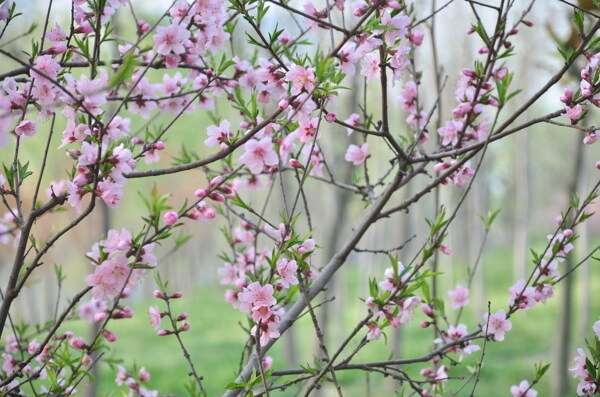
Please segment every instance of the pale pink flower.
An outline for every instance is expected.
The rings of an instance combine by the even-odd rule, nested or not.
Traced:
[[[358,114],[354,113],[352,114],[351,114],[349,118],[343,121],[347,124],[356,127],[361,125],[360,121],[360,117]],[[347,128],[347,132],[349,136],[351,134],[355,131],[351,128]]]
[[[122,185],[117,183],[112,182],[107,180],[104,180],[100,182],[99,181],[97,190],[99,198],[103,200],[109,207],[113,208],[117,208],[121,199],[123,195]]]
[[[521,279],[516,283],[508,289],[511,295],[508,301],[508,305],[512,307],[515,303],[520,309],[527,309],[535,305],[535,291],[531,286],[525,287],[526,284],[524,280]]]
[[[349,76],[353,76],[355,73],[355,65],[360,58],[359,54],[356,51],[356,43],[346,43],[340,50],[337,55],[339,59],[340,64],[340,68],[343,72]]]
[[[109,254],[109,257],[112,257],[113,255],[118,253],[125,254],[131,249],[132,245],[132,238],[131,234],[127,229],[123,228],[120,232],[114,229],[108,231],[106,240],[100,241],[99,245],[103,247],[104,251]]]
[[[239,159],[240,162],[248,167],[251,173],[256,174],[254,175],[261,173],[265,166],[274,166],[278,164],[278,159],[277,154],[274,149],[272,141],[270,137],[266,137],[258,141],[253,139],[247,142],[244,146],[245,152]]]
[[[217,126],[213,125],[208,127],[207,130],[208,139],[204,141],[205,145],[210,147],[219,144],[223,150],[223,144],[226,147],[228,141],[231,137],[230,126],[230,121],[224,120]]]
[[[364,56],[362,67],[361,70],[361,75],[366,77],[367,83],[371,82],[372,79],[380,75],[380,60],[376,55],[372,54],[368,54]]]
[[[538,393],[538,392],[531,388],[530,387],[529,382],[526,380],[522,380],[518,386],[515,385],[511,386],[510,390],[511,394],[515,397],[536,397]]]
[[[47,32],[45,36],[48,40],[55,42],[65,41],[67,40],[67,36],[58,23],[55,23],[55,28]]]
[[[298,268],[296,260],[288,260],[285,258],[281,258],[277,263],[277,274],[282,278],[278,281],[283,288],[288,288],[292,285],[297,285],[299,281],[296,276],[296,272]]]
[[[313,118],[303,122],[301,122],[297,131],[299,135],[299,138],[302,143],[306,143],[312,141],[316,137],[317,139],[321,136],[318,130],[319,120],[318,118]]]
[[[359,147],[359,146],[351,144],[348,148],[345,154],[345,161],[352,162],[354,166],[362,164],[366,160],[368,156],[367,152],[369,144],[365,143]]]
[[[15,134],[19,136],[33,136],[36,134],[37,130],[37,126],[35,122],[34,121],[26,120],[22,120],[15,129]]]
[[[261,323],[259,328],[260,334],[260,346],[264,346],[272,339],[280,337],[280,333],[278,330],[279,325],[279,321],[270,321],[266,323]],[[256,325],[251,330],[251,335],[256,335]]]
[[[273,295],[274,289],[272,285],[268,284],[261,286],[259,282],[255,282],[247,286],[242,292],[237,295],[240,302],[240,311],[244,312],[248,311],[252,308],[260,307],[262,306],[269,307],[273,305],[277,302]]]
[[[593,330],[595,333],[597,338],[600,340],[600,320],[598,321],[596,321],[593,326]]]
[[[581,105],[576,105],[572,107],[568,106],[565,107],[565,112],[564,116],[572,121],[577,121],[585,111]]]
[[[366,339],[370,341],[376,340],[380,340],[382,331],[381,328],[375,323],[371,322],[367,324],[369,330],[367,334]]]
[[[584,379],[589,377],[589,374],[586,368],[586,356],[582,348],[577,348],[578,353],[574,360],[573,367],[569,368],[569,371],[573,372],[573,377],[576,378],[578,377]]]
[[[484,332],[487,326],[487,334],[492,335],[492,333],[497,341],[503,341],[505,332],[512,329],[512,324],[506,317],[506,312],[501,309],[494,314],[485,313],[483,317],[487,324],[483,326]]]
[[[469,290],[461,285],[457,285],[454,291],[448,291],[448,295],[452,301],[452,307],[455,309],[468,305],[469,301]]]
[[[399,317],[401,324],[410,324],[414,310],[422,300],[419,296],[412,296],[401,300],[398,304],[401,308],[401,313]]]
[[[306,69],[300,65],[294,64],[290,68],[286,74],[284,79],[292,84],[291,89],[291,95],[298,95],[303,89],[311,93],[314,89],[313,81],[314,83],[315,75],[311,69]]]
[[[150,306],[149,308],[148,315],[150,322],[151,326],[156,330],[159,330],[161,323],[162,317],[160,312],[157,306]]]
[[[177,23],[175,23],[168,26],[159,26],[156,30],[157,33],[153,36],[156,51],[159,55],[180,54],[185,53],[185,45],[190,37],[190,32],[183,26]]]
[[[119,295],[122,289],[125,285],[126,280],[130,270],[128,265],[128,261],[126,257],[119,256],[105,261],[101,265],[97,266],[94,273],[85,277],[85,283],[92,287],[92,295],[96,298],[100,299],[115,298]]]
[[[464,125],[462,121],[458,121],[450,120],[451,121],[446,121],[446,125],[438,129],[438,134],[443,137],[442,145],[446,145],[450,144],[455,145],[458,143],[459,136],[459,132],[462,131]]]

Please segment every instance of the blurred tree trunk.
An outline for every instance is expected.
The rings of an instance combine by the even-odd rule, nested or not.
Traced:
[[[514,186],[515,190],[514,203],[514,211],[513,258],[513,279],[516,280],[524,279],[527,261],[529,242],[529,213],[530,209],[529,198],[529,186],[530,182],[529,177],[529,131],[515,135],[515,149]]]
[[[560,397],[572,394],[569,384],[570,380],[568,368],[573,355],[571,348],[573,314],[572,310],[573,302],[574,273],[562,281],[562,294],[559,294],[561,298],[556,340],[558,341],[555,360],[554,373],[553,397]],[[576,147],[572,177],[567,187],[569,196],[578,192],[581,184],[581,169],[583,164],[584,146],[579,135],[574,135]],[[564,274],[571,270],[575,260],[573,251],[567,255],[562,273]]]

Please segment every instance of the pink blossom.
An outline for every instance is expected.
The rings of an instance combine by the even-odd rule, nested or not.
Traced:
[[[15,134],[19,136],[33,136],[36,134],[37,130],[37,126],[35,122],[27,120],[22,120],[15,129]]]
[[[271,339],[277,338],[280,336],[280,332],[278,330],[279,325],[279,321],[271,321],[267,322],[261,322],[259,329],[260,338],[259,338],[261,346],[265,346]],[[251,335],[256,335],[257,327],[258,326],[254,326],[251,330]]]
[[[365,143],[359,147],[359,146],[351,144],[348,148],[345,154],[345,160],[352,163],[356,166],[362,164],[366,160],[368,156],[367,152],[369,144]]]
[[[568,106],[565,107],[565,112],[564,116],[574,122],[578,120],[582,115],[584,111],[583,107],[580,105],[576,105],[572,107]]]
[[[55,28],[47,32],[45,36],[48,40],[55,42],[65,41],[67,40],[67,36],[58,23],[55,23]]]
[[[418,93],[417,84],[413,81],[408,81],[405,86],[400,92],[400,96],[398,96],[397,100],[402,106],[403,110],[410,112],[416,112],[416,98]]]
[[[181,54],[185,52],[185,46],[187,43],[191,33],[183,26],[177,23],[175,23],[168,26],[160,26],[156,29],[156,33],[153,37],[155,44],[155,48],[158,54],[162,55],[177,54]]]
[[[92,295],[96,298],[101,299],[114,298],[118,296],[125,285],[125,283],[130,271],[126,257],[119,256],[115,258],[104,261],[101,265],[97,266],[93,274],[86,276],[85,281],[89,286],[92,286]]]
[[[300,122],[300,125],[298,129],[299,138],[302,143],[306,143],[312,141],[316,137],[317,139],[321,136],[318,130],[319,120],[318,118],[313,118],[304,122]]]
[[[151,326],[156,330],[159,330],[161,324],[162,316],[157,306],[150,306],[149,308],[148,315],[150,322]]]
[[[240,311],[244,312],[248,311],[252,308],[263,307],[269,307],[273,305],[277,302],[273,295],[274,289],[272,285],[268,284],[261,286],[259,282],[255,282],[247,286],[241,293],[237,294],[240,301]]]
[[[361,71],[361,75],[366,77],[367,83],[371,82],[372,79],[380,75],[380,61],[378,57],[373,54],[368,54],[364,57]]]
[[[359,54],[356,51],[356,43],[346,43],[340,50],[337,55],[339,59],[340,64],[340,68],[343,72],[349,76],[353,76],[355,73],[355,65],[360,58]]]
[[[401,308],[400,320],[401,324],[410,324],[414,310],[422,300],[419,296],[413,296],[404,299],[398,302],[398,304]]]
[[[458,121],[451,120],[446,122],[445,126],[438,129],[438,134],[443,137],[442,145],[446,145],[450,144],[455,145],[458,143],[459,135],[458,137],[459,132],[463,130],[463,121]]]
[[[578,377],[584,379],[589,377],[589,374],[586,368],[586,357],[583,349],[579,348],[577,349],[578,353],[574,360],[573,367],[569,368],[569,371],[573,372],[573,377],[577,378]]]
[[[274,149],[272,141],[270,137],[266,137],[258,141],[253,139],[249,141],[244,145],[245,153],[240,157],[239,161],[250,169],[251,173],[256,174],[254,175],[261,173],[265,166],[274,166],[278,164],[278,159],[277,154]]]
[[[486,322],[486,325],[484,325],[484,332],[487,326],[487,334],[492,335],[492,333],[497,341],[504,341],[504,333],[512,329],[512,324],[506,317],[506,312],[501,309],[494,314],[485,313],[483,318]]]
[[[593,330],[595,333],[597,338],[600,340],[600,320],[598,321],[596,321],[593,326]]]
[[[534,289],[530,286],[525,288],[525,280],[520,280],[508,289],[511,295],[508,301],[509,306],[517,305],[520,309],[527,309],[535,305],[535,293]]]
[[[366,325],[368,326],[369,330],[367,334],[366,339],[370,341],[377,340],[381,338],[382,331],[381,328],[375,323],[371,322]]]
[[[114,229],[109,230],[107,234],[107,239],[100,242],[99,245],[103,247],[104,251],[109,254],[109,257],[112,257],[113,255],[118,253],[125,254],[131,249],[132,245],[132,238],[131,234],[127,229],[123,228],[120,232]]]
[[[361,125],[360,121],[360,117],[357,113],[352,113],[348,119],[344,120],[344,123],[356,127]],[[351,134],[355,131],[351,128],[347,128],[347,132],[349,136]]]
[[[103,200],[109,207],[114,208],[118,208],[120,200],[123,196],[122,185],[106,180],[104,180],[98,183],[98,190],[97,188],[99,198]]]
[[[511,394],[515,397],[536,397],[538,393],[533,389],[530,386],[528,381],[526,380],[522,380],[518,386],[515,385],[511,386],[510,390]]]
[[[213,125],[208,127],[207,130],[208,139],[204,141],[205,145],[209,147],[219,144],[223,150],[223,148],[226,147],[228,141],[231,137],[230,126],[230,121],[224,120],[217,126]]]
[[[284,79],[292,84],[291,89],[291,95],[298,95],[303,89],[311,93],[314,89],[313,81],[314,83],[315,76],[312,70],[306,69],[300,65],[294,64],[290,68],[286,74]]]
[[[141,382],[145,383],[149,382],[149,381],[151,377],[149,372],[143,367],[138,371],[138,377],[140,381]]]
[[[452,301],[452,307],[455,309],[468,305],[469,301],[469,290],[461,285],[457,285],[454,291],[448,291],[448,295]]]
[[[292,285],[297,285],[299,281],[296,276],[296,272],[298,268],[296,260],[288,260],[282,257],[277,263],[277,274],[282,278],[278,281],[283,288],[288,288]]]

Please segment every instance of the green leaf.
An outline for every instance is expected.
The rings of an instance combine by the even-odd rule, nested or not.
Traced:
[[[130,79],[139,63],[135,58],[133,51],[130,51],[124,56],[122,64],[119,67],[116,72],[112,77],[109,82],[109,87],[112,88],[120,84],[129,79]]]

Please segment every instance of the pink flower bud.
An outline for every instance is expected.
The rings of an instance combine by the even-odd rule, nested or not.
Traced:
[[[563,235],[566,237],[571,237],[573,235],[573,231],[570,229],[566,229],[563,231]]]
[[[471,34],[475,32],[475,29],[471,27],[472,28],[467,29],[466,34],[470,35]]]
[[[188,318],[188,313],[183,313],[179,315],[176,319],[176,321],[182,321]]]
[[[432,370],[431,368],[425,368],[420,371],[420,375],[424,377],[427,377],[431,375],[433,371]]]
[[[208,219],[212,219],[216,217],[216,212],[212,207],[211,209],[210,207],[205,209],[203,215]]]
[[[216,192],[212,192],[211,194],[210,192],[209,198],[217,202],[223,202],[225,201],[225,197],[220,193]]]
[[[82,359],[81,363],[83,364],[81,365],[87,366],[91,365],[93,362],[93,360],[91,356],[87,354],[85,354]]]
[[[63,339],[69,339],[73,338],[74,334],[74,333],[70,331],[66,331],[62,336]]]
[[[439,249],[443,254],[448,255],[452,254],[452,249],[449,247],[444,245],[440,245]]]
[[[169,211],[165,213],[163,217],[163,221],[169,226],[173,226],[178,221],[179,217],[176,211]]]
[[[438,163],[434,165],[434,170],[439,172],[450,167],[451,166],[449,163],[445,163],[441,162],[443,163]]]
[[[152,148],[158,150],[164,150],[166,146],[163,141],[159,141],[153,144],[152,143]]]
[[[131,139],[131,143],[135,145],[141,145],[145,143],[146,142],[142,139],[138,137],[134,137],[132,138]]]
[[[194,193],[195,196],[199,198],[203,198],[206,197],[207,193],[208,192],[204,189],[197,189]]]
[[[103,336],[105,337],[107,341],[111,343],[116,341],[117,339],[116,335],[107,330],[104,330],[103,332]]]
[[[159,330],[157,333],[158,336],[166,336],[172,334],[172,332],[168,330]]]
[[[293,158],[289,160],[289,164],[293,167],[298,169],[302,169],[303,167],[303,166],[297,159],[293,159]]]
[[[487,47],[483,47],[478,50],[479,55],[480,54],[485,54],[489,53],[489,48]]]
[[[180,292],[176,292],[172,294],[168,297],[171,299],[177,299],[183,297],[183,294]]]
[[[183,332],[189,330],[191,328],[191,324],[189,322],[185,321],[181,324],[181,325],[178,330],[179,331]]]
[[[325,120],[330,123],[333,123],[336,119],[336,114],[334,113],[329,113],[325,116]]]
[[[530,27],[534,26],[533,22],[523,20],[522,23],[529,27]]]
[[[279,102],[279,106],[278,104],[280,110],[286,109],[289,105],[289,101],[286,97]]]
[[[71,339],[69,344],[72,348],[77,349],[83,349],[87,346],[86,345],[83,339],[76,337],[78,338],[73,338]]]
[[[508,34],[509,35],[516,35],[519,31],[519,29],[518,28],[514,28],[510,30]]]
[[[163,299],[165,298],[165,296],[161,291],[157,290],[156,289],[153,293],[153,294],[156,298]]]
[[[423,313],[432,318],[434,317],[434,314],[432,309],[429,304],[424,304],[423,303],[422,308]]]
[[[240,128],[245,129],[249,128],[249,127],[253,124],[247,121],[244,121],[240,123]]]
[[[596,168],[599,169],[600,169],[600,162],[599,160],[596,164]]]
[[[222,184],[221,183],[223,179],[221,176],[215,176],[209,183],[208,188],[211,189],[220,184]]]
[[[431,322],[425,321],[424,321],[420,323],[421,328],[428,328],[431,324]]]
[[[204,73],[207,75],[205,76],[211,77],[213,74],[214,73],[212,69],[206,69]]]
[[[149,31],[151,27],[148,23],[143,20],[139,20],[138,23],[138,29],[141,33],[145,33]]]

